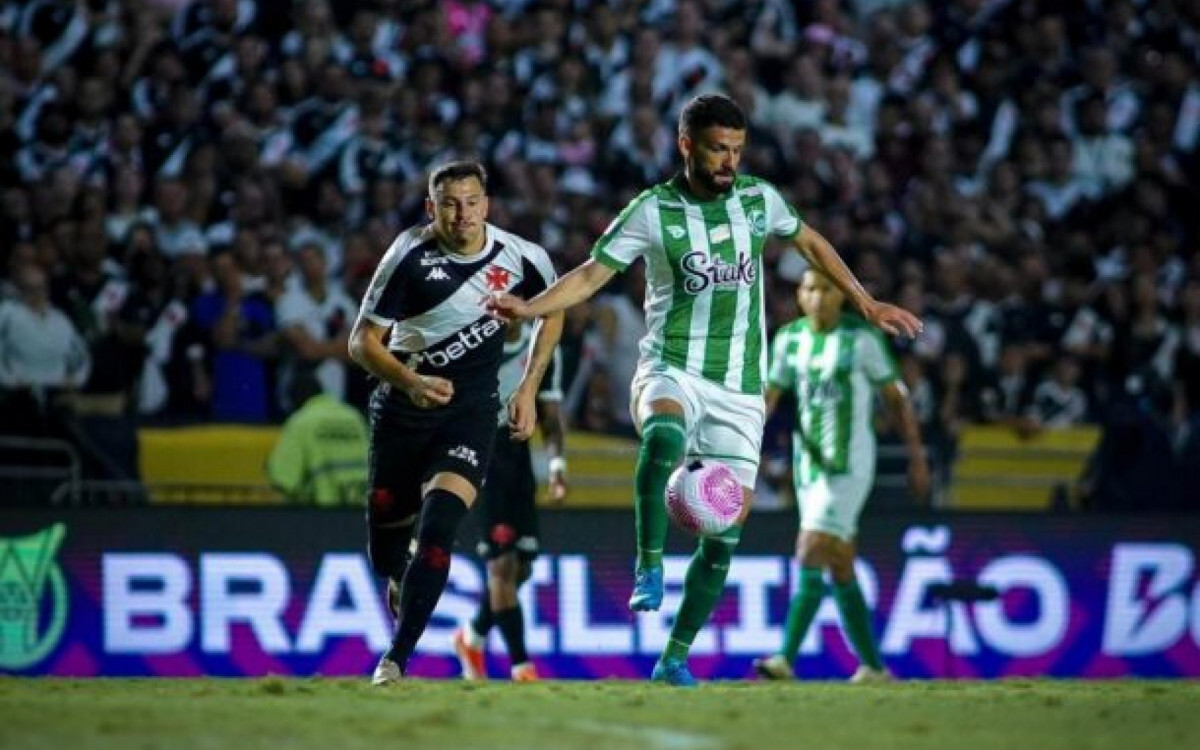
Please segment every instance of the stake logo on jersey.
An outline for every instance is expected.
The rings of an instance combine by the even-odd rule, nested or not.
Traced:
[[[701,203],[689,191],[682,176],[652,187],[628,205],[597,242],[592,253],[594,260],[621,271],[640,256],[646,260],[647,292],[645,306],[647,333],[641,343],[641,360],[670,365],[740,393],[759,394],[763,391],[766,368],[765,321],[761,273],[762,254],[768,234],[792,238],[803,228],[799,216],[772,185],[754,177],[738,176],[731,191],[715,200]]]
[[[504,338],[505,325],[487,315],[482,304],[495,291],[509,291],[525,298],[538,294],[553,282],[556,274],[544,248],[488,224],[486,246],[474,256],[462,257],[449,254],[439,247],[431,225],[402,231],[379,263],[359,315],[377,325],[390,327],[389,349],[421,374],[433,374],[453,381],[457,398],[477,392],[490,394],[495,391]]]
[[[684,289],[688,294],[696,295],[702,293],[711,286],[721,289],[736,289],[738,285],[753,285],[757,277],[757,263],[749,254],[740,255],[736,263],[728,263],[719,257],[709,258],[701,251],[693,251],[681,257],[680,265],[686,277],[683,283]]]

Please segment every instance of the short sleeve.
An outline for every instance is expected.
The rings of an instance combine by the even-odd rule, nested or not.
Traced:
[[[768,382],[770,386],[783,390],[791,390],[795,388],[796,382],[796,375],[794,361],[795,346],[793,344],[796,340],[793,328],[789,326],[784,326],[776,333],[772,343],[768,375]]]
[[[521,244],[522,262],[522,280],[518,288],[519,294],[527,299],[539,294],[553,284],[557,278],[557,274],[547,252],[539,245],[533,243],[525,242]]]
[[[652,192],[645,191],[626,206],[595,244],[590,255],[593,259],[616,271],[623,271],[639,257],[645,254],[651,245],[652,237],[651,224],[649,216]]]
[[[880,333],[876,329],[864,327],[859,337],[860,357],[862,368],[867,378],[876,386],[882,386],[895,381],[899,379],[898,367],[890,348]]]
[[[763,182],[762,187],[766,207],[768,227],[771,234],[785,238],[790,238],[795,236],[802,230],[803,224],[801,216],[791,204],[786,201],[777,188],[769,183]]]
[[[359,316],[381,326],[389,326],[400,316],[401,306],[400,278],[395,272],[414,244],[412,237],[413,231],[400,234],[385,253],[373,276],[359,311]]]

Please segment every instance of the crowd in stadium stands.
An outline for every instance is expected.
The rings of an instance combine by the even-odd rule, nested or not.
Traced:
[[[911,343],[896,341],[904,375],[931,440],[949,445],[963,423],[1007,423],[1023,433],[1091,422],[1106,426],[1155,460],[1200,450],[1200,3],[1190,0],[475,0],[8,0],[0,5],[0,377],[6,428],[38,433],[66,408],[83,424],[119,431],[147,421],[278,421],[290,411],[288,380],[301,368],[313,369],[326,390],[361,406],[370,385],[346,361],[346,337],[365,284],[398,228],[421,219],[428,168],[451,157],[481,157],[492,173],[492,221],[544,244],[564,270],[575,266],[624,202],[677,167],[674,124],[681,104],[700,91],[726,90],[744,106],[753,121],[744,170],[771,179],[845,256],[870,290],[922,314],[926,333]],[[642,286],[635,271],[597,302],[570,311],[564,341],[572,421],[580,429],[628,433],[627,385],[636,357]],[[805,263],[777,246],[766,259],[770,327],[796,315],[793,287]]]

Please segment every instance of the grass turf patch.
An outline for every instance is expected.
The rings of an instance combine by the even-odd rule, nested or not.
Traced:
[[[1061,681],[1057,680],[915,681],[887,684],[716,682],[688,691],[629,681],[549,681],[535,684],[487,683],[415,679],[387,688],[372,688],[365,680],[271,677],[260,679],[110,679],[0,678],[0,749],[89,749],[285,747],[342,750],[385,747],[498,750],[544,748],[563,750],[762,750],[769,748],[972,750],[1106,749],[1195,747],[1200,743],[1200,683],[1188,681]]]

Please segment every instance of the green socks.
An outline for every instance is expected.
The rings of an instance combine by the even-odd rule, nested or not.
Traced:
[[[637,563],[639,568],[660,567],[667,530],[667,520],[664,496],[669,477],[684,455],[686,438],[685,421],[680,415],[656,414],[648,418],[643,425],[641,445],[635,472],[635,514],[638,552]]]
[[[709,619],[724,591],[724,586],[733,553],[740,539],[742,526],[735,526],[720,535],[701,539],[699,546],[690,563],[685,577],[683,598],[666,648],[663,655],[664,659],[686,659],[689,650],[698,632]]]
[[[861,663],[873,669],[880,670],[883,666],[877,642],[873,630],[871,613],[856,579],[852,579],[847,583],[834,586],[834,596],[839,612],[845,634]]]
[[[814,567],[801,567],[797,591],[790,603],[786,621],[783,645],[780,652],[790,664],[794,664],[801,644],[814,618],[826,592],[822,569]]]

